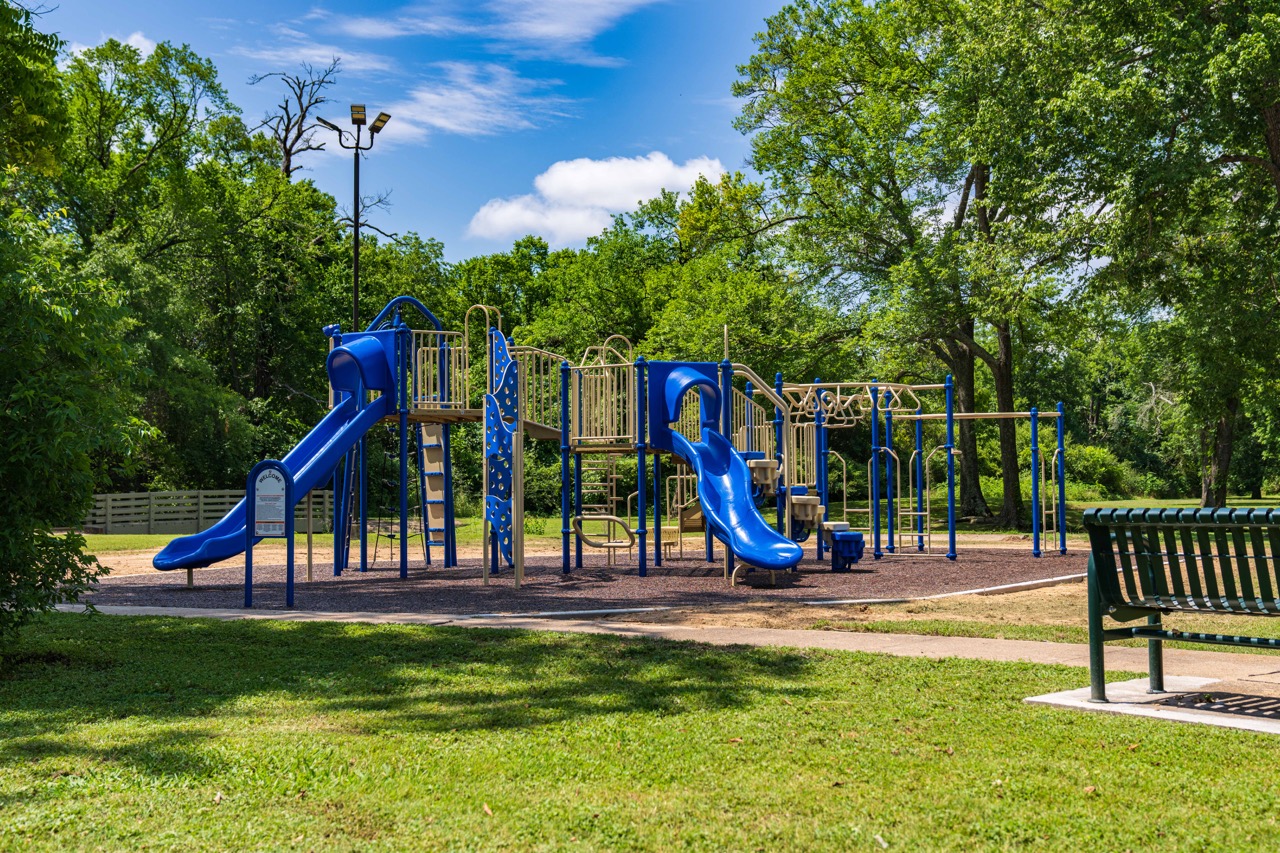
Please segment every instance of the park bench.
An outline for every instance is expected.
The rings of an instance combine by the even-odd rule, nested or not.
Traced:
[[[1118,639],[1139,638],[1148,640],[1150,692],[1163,692],[1163,640],[1280,649],[1280,639],[1164,630],[1161,615],[1174,613],[1221,614],[1236,616],[1280,616],[1280,509],[1095,509],[1084,512],[1083,523],[1090,537],[1091,555],[1088,567],[1088,614],[1090,641],[1091,702],[1106,702],[1103,643]],[[1120,623],[1146,617],[1146,625],[1104,628],[1104,615]]]

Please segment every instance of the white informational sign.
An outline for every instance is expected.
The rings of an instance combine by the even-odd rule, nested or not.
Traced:
[[[259,473],[255,481],[254,495],[255,537],[284,537],[286,533],[286,483],[283,475],[278,469],[266,468]]]

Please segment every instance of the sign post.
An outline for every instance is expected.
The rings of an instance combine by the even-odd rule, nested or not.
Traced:
[[[291,473],[278,460],[267,460],[257,464],[249,475],[246,488],[245,608],[252,608],[252,587],[253,545],[260,538],[285,538],[287,554],[286,605],[292,608],[294,604],[294,482]]]

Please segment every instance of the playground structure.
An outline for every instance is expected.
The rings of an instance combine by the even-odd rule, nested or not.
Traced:
[[[800,543],[815,540],[815,557],[842,571],[861,555],[862,534],[870,539],[875,560],[891,554],[956,557],[956,420],[1016,417],[1029,420],[1033,554],[1040,557],[1044,532],[1057,532],[1059,551],[1066,553],[1062,404],[1053,412],[957,413],[950,379],[935,385],[854,382],[770,383],[727,356],[720,362],[648,362],[620,335],[588,349],[576,363],[559,354],[513,343],[503,331],[500,311],[480,304],[467,311],[461,331],[446,330],[431,311],[411,296],[390,301],[363,333],[327,327],[331,410],[279,464],[292,474],[294,502],[334,480],[334,575],[350,567],[352,534],[357,535],[360,570],[369,568],[368,430],[383,422],[399,435],[397,524],[378,531],[399,545],[399,575],[407,578],[409,539],[420,535],[425,566],[458,567],[451,442],[453,427],[469,422],[484,425],[483,582],[510,567],[517,586],[524,577],[524,477],[526,437],[560,442],[562,572],[582,568],[584,548],[604,550],[611,566],[625,550],[642,576],[668,558],[685,555],[687,532],[703,533],[703,557],[713,562],[715,541],[721,542],[726,577],[732,582],[741,570],[793,571],[803,556]],[[153,561],[157,569],[199,568],[246,550],[246,509],[243,501],[208,531],[174,540]],[[829,448],[831,432],[864,424],[871,426],[866,505],[850,503],[849,460]],[[934,467],[945,464],[946,551],[933,545]],[[1040,421],[1055,418],[1055,450],[1048,458],[1039,450]],[[895,425],[906,421],[914,428],[907,463]],[[925,426],[936,420],[945,426],[944,440],[925,443]],[[832,506],[832,462],[841,469],[840,507]],[[635,454],[635,478],[622,474],[618,461]],[[405,316],[419,314],[429,327],[410,329]],[[416,477],[414,507],[409,505],[410,476]],[[760,511],[766,505],[775,511],[772,524]]]

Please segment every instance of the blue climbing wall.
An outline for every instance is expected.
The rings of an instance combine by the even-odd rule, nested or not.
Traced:
[[[515,425],[518,415],[518,369],[509,352],[505,336],[495,328],[489,332],[493,356],[491,381],[494,392],[485,395],[485,453],[488,487],[485,504],[485,521],[496,531],[498,550],[508,565],[513,565],[513,524]]]

